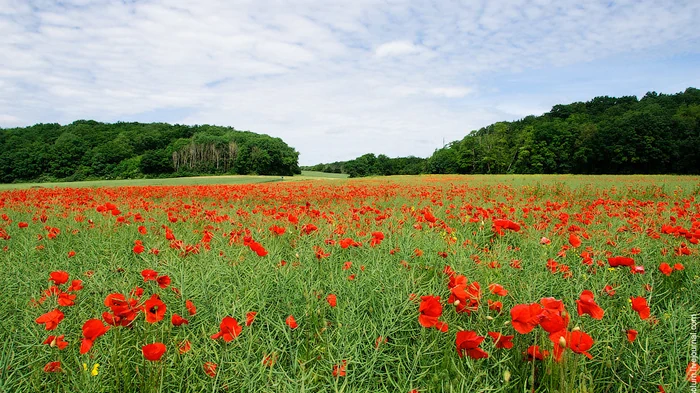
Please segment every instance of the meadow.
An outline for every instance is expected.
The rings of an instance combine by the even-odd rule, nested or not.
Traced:
[[[79,187],[5,188],[0,191],[0,391],[101,392],[650,392],[690,392],[697,382],[696,342],[700,276],[700,177],[652,176],[416,176],[355,180],[318,178],[309,173],[306,178],[244,184],[215,184],[216,178],[192,179],[180,184],[143,185],[139,182],[84,184]]]

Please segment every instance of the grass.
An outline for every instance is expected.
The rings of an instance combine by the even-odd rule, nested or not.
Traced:
[[[690,319],[700,305],[698,250],[688,239],[660,233],[663,223],[691,228],[700,211],[697,200],[698,177],[498,176],[421,176],[339,181],[334,179],[307,181],[191,186],[187,184],[130,187],[13,189],[0,193],[0,282],[5,298],[0,304],[0,391],[103,392],[119,391],[374,392],[461,392],[594,392],[657,392],[660,384],[669,392],[689,390],[684,371],[690,359]],[[592,360],[568,350],[561,363],[549,358],[534,363],[525,361],[523,353],[531,344],[551,352],[553,345],[539,326],[527,335],[514,332],[509,311],[514,305],[539,302],[542,297],[561,299],[571,316],[570,329],[579,328],[593,338]],[[79,353],[83,322],[111,311],[103,302],[110,293],[128,294],[136,287],[144,288],[141,303],[156,293],[167,306],[164,320],[151,324],[141,312],[130,327],[111,327],[86,355]],[[459,313],[447,301],[450,291],[444,265],[482,286],[480,306],[473,314]],[[56,295],[37,303],[49,286],[49,272],[61,270],[84,282],[73,306],[58,307]],[[447,333],[418,324],[420,296],[441,296],[442,320],[450,325]],[[479,345],[490,357],[478,360],[456,355],[455,334],[467,329],[487,338]],[[577,314],[575,300],[588,288],[606,313],[601,321]],[[229,343],[211,339],[225,316],[233,316],[242,327],[241,334]],[[647,272],[632,275],[629,268],[608,269],[605,253],[632,256]],[[34,320],[57,307],[66,315],[55,330],[47,331]],[[491,224],[493,217],[506,217],[523,225],[521,231],[495,235]],[[143,359],[142,345],[162,341],[168,349],[160,362]],[[629,307],[630,296],[646,297],[653,317],[644,321]],[[497,349],[487,332],[515,335],[513,349]],[[41,344],[49,334],[64,334],[69,346],[63,351]],[[172,280],[167,288],[142,278],[143,269],[152,269]],[[581,248],[565,250],[570,230],[582,235]],[[569,268],[573,277],[565,279],[563,269],[553,273],[545,266],[550,259]],[[667,276],[657,270],[661,261],[686,267]],[[509,293],[504,297],[495,296],[487,288],[490,283],[502,284]],[[43,372],[45,364],[60,360],[62,373]],[[251,239],[263,245],[268,255],[258,256],[248,244]],[[169,322],[174,312],[190,320],[178,328]],[[582,263],[581,253],[588,248],[593,255],[593,267]],[[338,241],[349,237],[363,245],[344,249]],[[681,242],[690,246],[691,256],[674,255]],[[489,309],[487,300],[503,302],[503,313]],[[202,367],[207,361],[218,365],[213,378]],[[385,240],[371,247],[372,232],[382,232]],[[638,339],[628,343],[624,330],[639,330]],[[184,305],[190,298],[199,310],[191,317]],[[191,351],[181,354],[177,349],[183,340],[191,341]],[[292,330],[284,322],[292,314],[300,325]],[[618,293],[611,297],[603,293],[604,285],[613,285]],[[253,323],[245,327],[246,313],[258,312]],[[331,308],[325,297],[335,293],[338,305]],[[346,376],[332,375],[345,360]],[[134,241],[142,241],[146,251],[137,255]],[[271,226],[285,227],[285,234],[273,234]],[[115,204],[119,211],[103,210],[107,203]],[[540,244],[542,236],[552,239],[549,246]],[[52,227],[61,231],[49,240]],[[199,179],[174,179],[201,184]],[[437,218],[431,225],[427,210]],[[89,372],[99,363],[97,376]],[[510,266],[519,259],[521,269]]]

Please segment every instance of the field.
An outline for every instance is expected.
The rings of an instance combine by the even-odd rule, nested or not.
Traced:
[[[151,391],[201,392],[689,392],[695,385],[697,317],[699,300],[700,177],[644,176],[421,176],[359,180],[321,179],[322,175],[307,174],[302,180],[216,185],[214,179],[196,179],[175,185],[134,186],[135,181],[116,187],[15,188],[0,190],[0,288],[0,391],[100,392]]]

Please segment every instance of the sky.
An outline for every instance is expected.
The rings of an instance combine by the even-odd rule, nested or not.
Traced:
[[[494,122],[514,120],[547,112],[553,105],[588,100],[598,96],[642,96],[649,91],[671,94],[700,85],[700,1],[497,0],[435,1],[379,0],[0,0],[0,127],[15,127],[43,123],[67,124],[79,119],[223,125],[278,137],[300,152],[300,165],[352,159],[366,153],[427,157],[436,149]]]

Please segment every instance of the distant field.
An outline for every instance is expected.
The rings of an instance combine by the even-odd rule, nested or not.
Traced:
[[[31,183],[0,184],[0,190],[35,188],[42,187],[46,188],[59,187],[86,188],[101,187],[138,186],[163,185],[208,185],[221,184],[225,185],[236,184],[250,184],[285,181],[294,181],[318,179],[340,179],[349,177],[345,174],[332,174],[320,172],[306,171],[302,171],[302,174],[292,177],[268,176],[250,176],[242,175],[188,177],[157,179],[136,179],[114,180],[104,180],[69,182]]]

